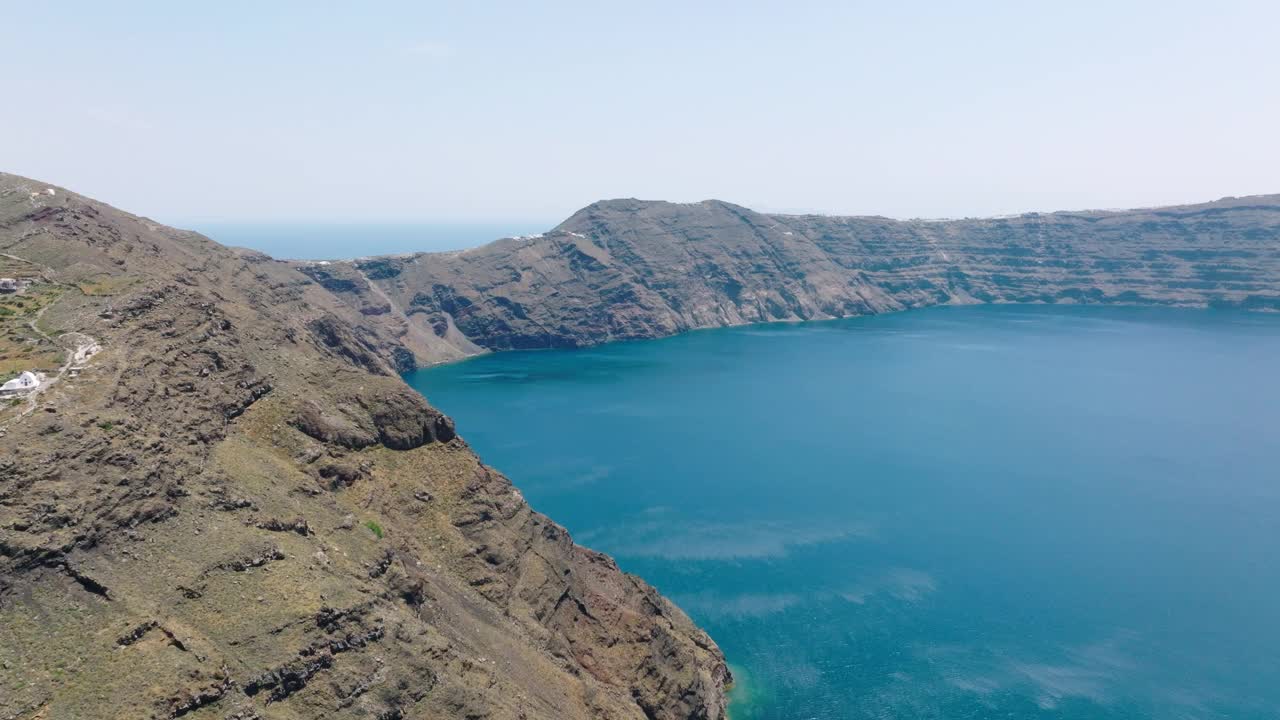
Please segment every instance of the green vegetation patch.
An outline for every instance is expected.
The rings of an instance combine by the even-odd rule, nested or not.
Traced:
[[[367,520],[363,525],[370,530],[378,539],[382,539],[384,536],[384,530],[380,524],[373,520]]]
[[[30,346],[12,345],[6,347],[4,341],[0,338],[0,375],[15,377],[24,371],[30,370],[49,373],[55,371],[60,366],[63,356],[62,351],[45,351],[33,350]]]
[[[137,282],[137,278],[126,276],[105,276],[77,283],[76,287],[86,296],[105,296],[116,295]]]
[[[16,375],[24,371],[53,372],[61,365],[64,355],[62,350],[50,341],[45,330],[31,325],[39,318],[40,312],[61,297],[65,289],[56,285],[40,284],[22,295],[0,297],[0,375]]]

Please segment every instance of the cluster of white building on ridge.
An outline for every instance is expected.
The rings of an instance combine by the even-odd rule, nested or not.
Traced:
[[[14,378],[0,385],[0,396],[7,396],[25,393],[37,388],[41,382],[40,376],[30,371],[26,371]],[[7,294],[18,292],[23,289],[23,283],[13,278],[0,278],[0,293]]]
[[[59,379],[65,374],[70,377],[78,377],[81,371],[85,369],[89,360],[102,350],[101,346],[93,338],[78,332],[71,332],[61,336],[60,341],[74,346],[68,350],[71,357],[58,373],[52,378],[34,371],[25,371],[16,377],[0,385],[0,398],[10,398],[15,396],[28,394]]]
[[[0,277],[0,295],[4,295],[21,293],[30,288],[34,281],[32,279],[28,279],[5,277]]]
[[[0,386],[0,396],[7,396],[27,393],[38,388],[43,380],[42,376],[36,373],[29,371],[25,371],[17,377],[6,382]]]

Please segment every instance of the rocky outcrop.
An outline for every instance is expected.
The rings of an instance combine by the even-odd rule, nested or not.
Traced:
[[[71,332],[93,337],[102,349],[27,405],[0,405],[0,718],[664,718],[723,718],[727,669],[718,648],[680,610],[607,558],[575,545],[562,528],[530,509],[510,482],[481,462],[443,416],[396,375],[428,348],[401,310],[365,277],[391,278],[392,268],[309,270],[149,222],[58,188],[0,174],[0,262],[20,263],[40,280],[30,297],[46,302],[20,337],[21,345],[54,354]]]
[[[447,442],[456,436],[452,420],[433,408],[418,394],[402,385],[371,392],[358,390],[359,378],[344,374],[333,379],[340,388],[348,382],[353,390],[334,390],[329,402],[323,404],[309,400],[302,402],[293,422],[298,429],[314,439],[355,449],[381,444],[386,447],[399,450],[410,450],[431,442]]]
[[[1187,206],[1116,212],[1034,213],[1011,218],[900,222],[889,218],[768,215],[720,201],[685,204],[624,200],[602,201],[582,210],[542,237],[503,240],[468,251],[370,259],[350,263],[437,346],[419,362],[471,353],[471,348],[446,349],[460,336],[488,350],[582,346],[613,340],[663,336],[690,329],[760,322],[823,319],[943,304],[980,303],[1111,303],[1280,309],[1280,196],[1260,196]]]

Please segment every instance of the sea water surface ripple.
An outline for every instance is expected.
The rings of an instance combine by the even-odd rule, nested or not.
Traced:
[[[1085,307],[942,308],[830,322],[742,327],[578,350],[497,354],[413,373],[406,379],[448,414],[484,459],[512,477],[535,507],[568,527],[577,541],[609,553],[674,599],[719,642],[739,678],[731,709],[734,720],[832,718],[1276,718],[1280,699],[1280,316],[1213,311]]]

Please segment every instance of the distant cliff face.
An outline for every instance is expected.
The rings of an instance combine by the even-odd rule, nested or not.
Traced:
[[[949,303],[1119,303],[1280,309],[1280,195],[1147,210],[1032,214],[1012,218],[944,221],[898,221],[885,218],[767,215],[715,200],[693,204],[615,200],[588,206],[545,235],[529,239],[509,239],[464,252],[377,258],[329,266],[353,281],[344,298],[365,308],[376,298],[388,301],[387,313],[412,330],[418,345],[409,348],[424,363],[487,349],[573,347],[620,339],[655,337],[691,329],[756,322],[833,318]]]
[[[400,380],[396,371],[413,363],[409,348],[439,339],[405,320],[377,290],[314,266],[303,269],[157,224],[45,184],[0,173],[0,276],[31,281],[23,293],[0,299],[0,372],[31,365],[47,376],[38,393],[0,401],[0,718],[306,718],[707,719],[723,718],[727,670],[719,649],[680,610],[607,557],[575,545],[562,527],[530,509],[510,481],[480,461],[446,418]]]

